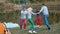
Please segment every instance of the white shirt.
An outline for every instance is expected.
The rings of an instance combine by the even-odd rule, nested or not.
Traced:
[[[28,12],[28,19],[31,19],[32,18],[32,14],[35,14],[32,12]]]
[[[30,7],[26,10],[28,11],[27,14],[28,12],[27,16],[28,14],[28,19],[31,19],[32,18],[32,14],[36,15],[35,14],[35,13],[32,12],[33,8]]]
[[[22,19],[26,19],[27,11],[28,10],[23,11],[22,9],[21,13],[21,17]]]
[[[49,15],[47,6],[42,6],[42,7],[39,13],[42,12],[43,12],[44,15]]]

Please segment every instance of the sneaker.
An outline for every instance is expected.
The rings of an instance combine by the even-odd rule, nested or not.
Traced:
[[[32,30],[29,30],[29,33],[33,33]]]
[[[35,31],[33,31],[33,33],[38,33]]]
[[[37,28],[42,28],[42,26],[36,25],[38,26],[34,26]]]
[[[41,26],[38,25],[34,27],[38,28]]]
[[[42,28],[42,26],[38,27],[41,28]]]
[[[47,29],[50,30],[50,28]]]

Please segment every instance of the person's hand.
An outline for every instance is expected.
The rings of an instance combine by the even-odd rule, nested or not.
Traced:
[[[38,14],[33,14],[36,15]]]
[[[8,30],[7,29],[6,34],[10,34],[12,33]]]

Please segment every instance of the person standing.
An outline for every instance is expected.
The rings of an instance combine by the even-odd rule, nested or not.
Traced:
[[[23,6],[21,11],[20,22],[20,30],[22,30],[22,25],[24,22],[24,30],[26,30],[26,19],[27,11],[25,6]]]
[[[28,16],[27,14],[28,18],[28,22],[30,23],[30,28],[29,33],[38,33],[34,30],[34,26],[35,26],[33,21],[32,18],[32,13],[33,15],[36,14],[31,11],[33,10],[30,6],[27,10],[28,12]]]
[[[38,12],[41,13],[42,12],[44,16],[44,22],[48,28],[49,31],[51,29],[50,26],[50,25],[48,21],[48,17],[49,15],[47,6],[44,4],[42,4],[41,10]]]
[[[41,28],[42,26],[41,22],[41,18],[40,14],[37,14],[36,23],[36,27],[37,27]],[[36,13],[40,12],[38,11],[34,12]]]

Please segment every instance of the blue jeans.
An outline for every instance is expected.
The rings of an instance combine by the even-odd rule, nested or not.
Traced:
[[[49,29],[50,27],[50,25],[48,21],[48,15],[44,15],[44,22]]]

